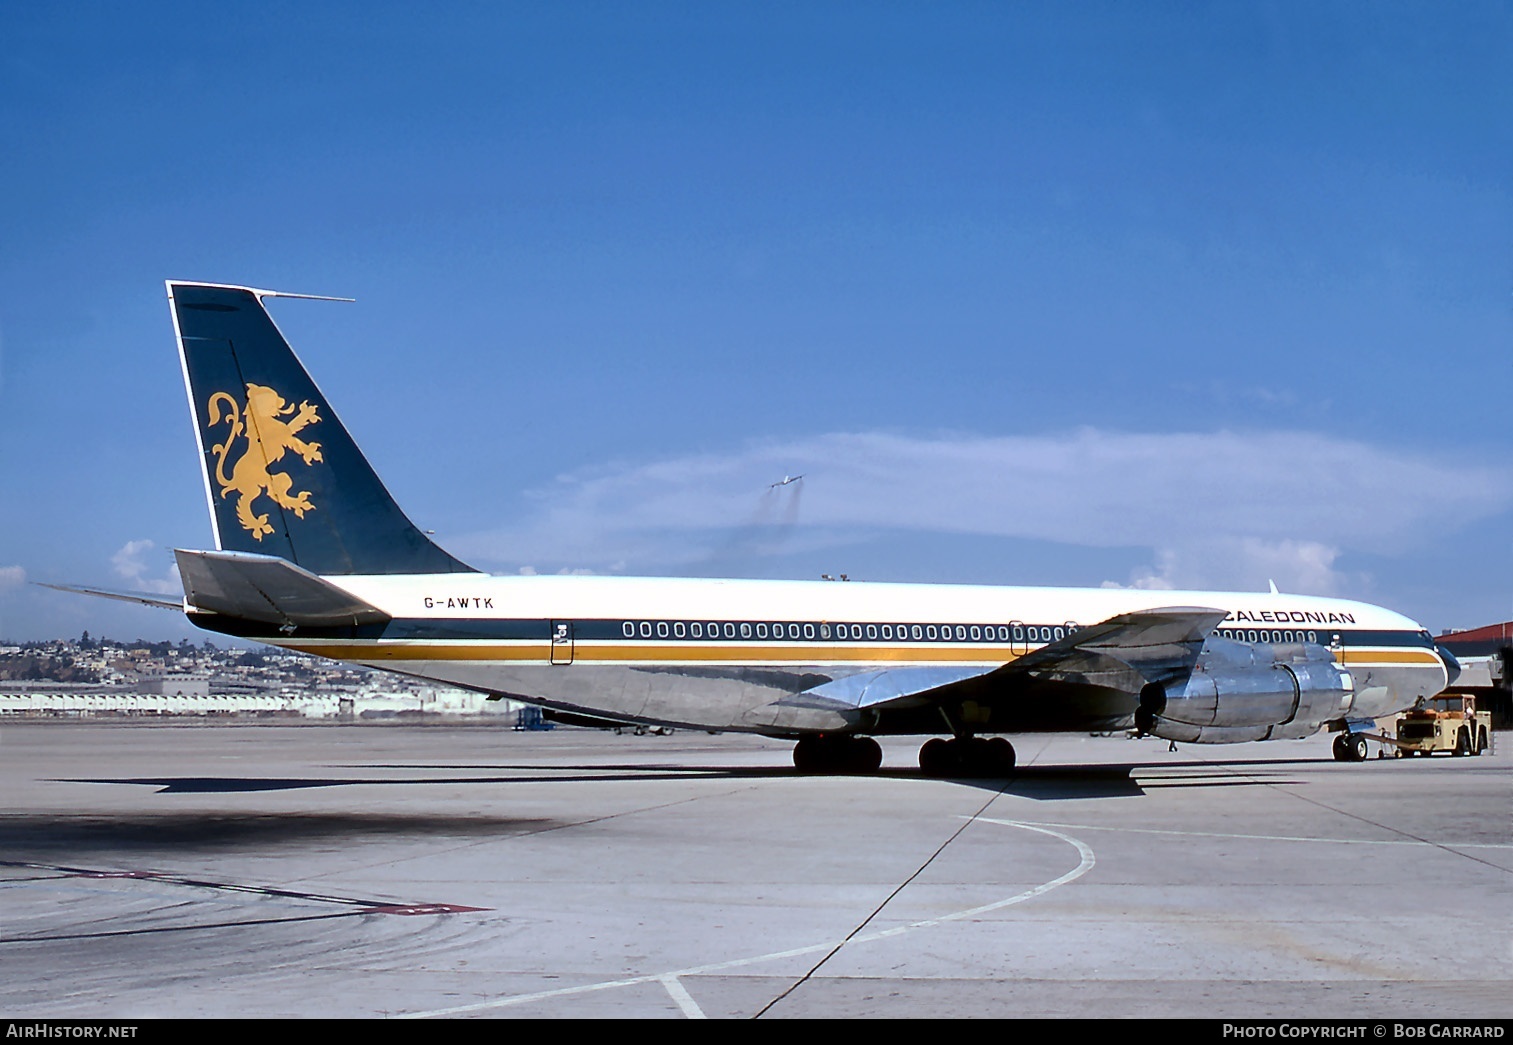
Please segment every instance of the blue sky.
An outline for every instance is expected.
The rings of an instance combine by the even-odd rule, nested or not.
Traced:
[[[53,593],[33,580],[174,591],[169,548],[207,546],[210,532],[161,281],[197,279],[358,298],[356,305],[275,300],[273,313],[402,504],[455,553],[485,569],[937,581],[1287,589],[1380,601],[1439,629],[1513,617],[1513,323],[1510,319],[1513,18],[1505,4],[600,4],[4,5],[0,21],[0,637],[198,635],[175,616]]]

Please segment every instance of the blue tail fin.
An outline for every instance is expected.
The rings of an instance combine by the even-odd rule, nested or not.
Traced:
[[[434,544],[412,524],[395,503],[269,316],[261,300],[272,293],[248,288],[169,281],[168,289],[219,550],[276,555],[318,575],[476,572]]]

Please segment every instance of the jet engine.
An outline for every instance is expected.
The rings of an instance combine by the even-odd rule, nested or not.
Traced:
[[[1219,743],[1306,737],[1316,732],[1325,722],[1346,716],[1354,697],[1353,677],[1336,663],[1330,651],[1321,646],[1305,644],[1247,644],[1212,636],[1206,643],[1191,674],[1184,680],[1146,685],[1141,692],[1135,723],[1141,731],[1172,741]]]

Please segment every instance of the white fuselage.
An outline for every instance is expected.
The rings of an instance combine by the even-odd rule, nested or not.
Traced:
[[[1124,614],[1161,607],[1204,607],[1227,612],[1215,634],[1251,644],[1305,643],[1327,648],[1356,681],[1349,716],[1367,719],[1395,712],[1444,687],[1448,674],[1426,631],[1410,619],[1380,607],[1341,599],[1275,594],[869,583],[446,574],[394,576],[335,576],[324,578],[393,617],[387,626],[248,636],[286,647],[521,699],[568,712],[716,730],[741,730],[783,735],[858,728],[856,721],[829,708],[807,708],[789,698],[836,679],[897,668],[982,669],[997,668],[1076,630]],[[1133,695],[1098,708],[1041,709],[1027,718],[1028,728],[1117,728],[1134,712]]]

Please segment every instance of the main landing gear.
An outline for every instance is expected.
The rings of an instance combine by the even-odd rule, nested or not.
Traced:
[[[794,766],[803,774],[869,774],[878,771],[882,761],[882,751],[877,741],[871,738],[846,735],[813,735],[800,738],[793,751]]]
[[[919,751],[919,767],[925,775],[937,777],[1004,777],[1013,774],[1016,760],[1013,746],[1004,738],[957,737],[949,740],[937,737],[926,742]]]
[[[920,749],[919,764],[924,775],[934,777],[1006,777],[1013,774],[1016,762],[1015,751],[1010,742],[1002,737],[984,738],[964,736],[950,739],[936,737],[926,742]],[[824,734],[804,736],[798,740],[793,751],[794,766],[802,773],[820,775],[856,774],[864,775],[876,772],[881,767],[882,751],[877,741],[869,737]]]

